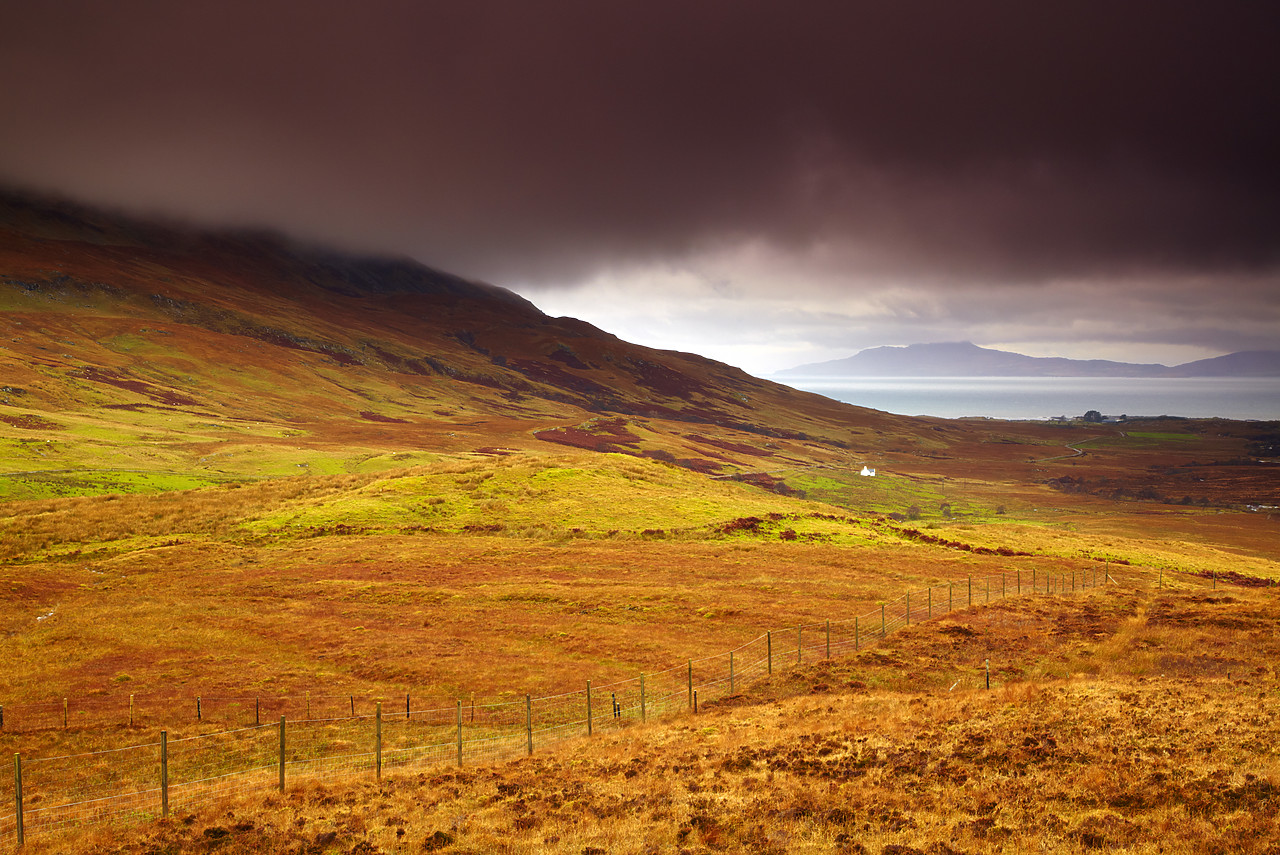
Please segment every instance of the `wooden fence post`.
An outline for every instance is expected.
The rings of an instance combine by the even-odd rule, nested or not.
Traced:
[[[932,615],[932,585],[927,590],[927,619],[931,619]]]
[[[949,581],[948,586],[948,612],[953,610],[953,591],[954,583]]]
[[[905,596],[905,625],[910,627],[910,594],[908,590]]]
[[[20,753],[15,753],[14,758],[15,790],[15,806],[16,840],[19,847],[23,846],[25,842],[24,833],[23,800],[21,758]]]
[[[1002,583],[1001,588],[1001,599],[1005,599],[1007,595],[1006,590],[1006,573],[1002,571],[1001,578]]]
[[[990,691],[990,675],[989,658],[984,660],[984,664],[986,675],[986,689]]]
[[[202,720],[202,700],[200,696],[197,696],[197,720],[200,721]]]
[[[886,604],[882,603],[881,614],[882,619],[881,634],[881,638],[884,638],[886,634],[886,624],[885,605]]]
[[[526,694],[526,723],[527,745],[527,753],[530,757],[533,752],[532,706],[530,694]]]
[[[375,712],[375,749],[376,779],[380,781],[382,773],[382,702],[377,700]]]
[[[134,695],[130,693],[129,698],[129,725],[131,728],[134,724]]]
[[[859,620],[858,616],[855,616],[855,651],[858,651],[860,648],[860,643]]]
[[[831,643],[830,620],[827,618],[826,625],[826,658],[831,659]]]
[[[281,714],[279,726],[279,790],[282,794],[285,790],[286,743],[286,717]]]
[[[693,679],[692,658],[688,662],[688,705],[689,709],[693,709]]]
[[[1016,585],[1016,594],[1020,595],[1021,591],[1020,578],[1020,569],[1015,571],[1016,575],[1015,583]]]
[[[308,721],[311,720],[310,692],[308,690],[305,694],[306,718]]]
[[[463,732],[462,728],[463,724],[462,703],[461,699],[457,699],[457,716],[456,720],[457,748],[457,764],[460,768],[463,764]]]
[[[587,679],[586,694],[586,704],[587,722],[588,736],[593,735],[593,723],[591,697],[591,681]]]
[[[767,645],[767,666],[769,675],[773,674],[772,655],[771,631],[767,631],[766,635]]]
[[[646,697],[645,677],[643,673],[640,676],[640,700],[641,718],[643,724],[647,720]]]
[[[971,607],[972,605],[972,577],[971,574],[968,578],[968,601],[967,605]]]
[[[64,714],[64,724],[63,722],[64,729],[68,727],[69,719],[69,702],[67,698],[64,698],[63,710]]]
[[[802,626],[797,626],[797,665],[802,664]]]
[[[731,695],[735,694],[735,679],[734,656],[734,652],[730,650],[729,657],[729,673],[730,693]]]
[[[169,813],[169,787],[168,764],[167,737],[167,731],[161,731],[160,772],[160,783],[162,807],[162,817],[168,817]]]
[[[255,697],[255,726],[260,726],[260,697]]]
[[[410,698],[410,694],[406,692],[406,720],[410,719],[411,715]]]

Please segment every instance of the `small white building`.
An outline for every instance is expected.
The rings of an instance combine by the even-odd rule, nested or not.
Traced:
[[[868,467],[864,465],[860,473],[861,476],[868,477],[874,477],[876,474],[876,470]]]

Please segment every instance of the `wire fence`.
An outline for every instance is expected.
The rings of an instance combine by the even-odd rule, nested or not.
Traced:
[[[933,586],[884,603],[868,614],[768,632],[734,649],[627,680],[551,696],[476,704],[474,700],[416,707],[410,694],[399,700],[372,700],[350,696],[310,696],[299,698],[198,698],[199,718],[217,712],[231,720],[250,718],[254,724],[211,733],[172,738],[162,729],[159,742],[45,759],[14,756],[14,775],[0,775],[0,841],[24,842],[26,835],[94,823],[149,820],[234,795],[286,788],[290,781],[347,779],[405,768],[491,763],[529,754],[556,743],[673,714],[695,711],[698,705],[736,694],[743,687],[784,668],[849,655],[873,646],[903,627],[1019,594],[1065,595],[1117,582],[1117,573],[1101,567],[1059,574],[1016,571]],[[66,702],[21,705],[17,720],[20,727],[67,727],[82,721]],[[956,678],[956,686],[977,687],[983,678],[972,674]],[[1150,583],[1145,577],[1126,573],[1125,584]],[[14,727],[14,710],[6,707],[4,727]]]

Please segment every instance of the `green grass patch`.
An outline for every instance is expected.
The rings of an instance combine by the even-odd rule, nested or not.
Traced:
[[[0,475],[0,500],[24,500],[99,495],[120,493],[139,494],[188,490],[223,483],[225,479],[178,473],[108,470],[82,470],[69,472],[42,472]]]
[[[1087,442],[1094,445],[1121,448],[1155,448],[1172,443],[1180,445],[1203,441],[1203,437],[1189,433],[1151,432],[1133,431],[1120,436],[1099,437]],[[1075,443],[1079,445],[1085,443]]]
[[[880,473],[873,477],[862,476],[856,471],[845,472],[803,473],[786,477],[788,486],[801,490],[811,499],[864,513],[917,515],[918,519],[945,519],[945,508],[954,516],[987,516],[991,511],[959,494],[948,484],[944,492],[942,483],[899,475]]]
[[[573,467],[553,459],[488,461],[469,465],[440,466],[439,471],[423,473],[416,470],[384,478],[340,496],[301,501],[245,524],[249,530],[261,533],[343,525],[377,528],[419,524],[439,531],[513,531],[542,529],[602,533],[617,531],[644,533],[694,531],[745,516],[763,516],[805,504],[737,483],[714,480],[674,467],[620,455],[600,455]]]

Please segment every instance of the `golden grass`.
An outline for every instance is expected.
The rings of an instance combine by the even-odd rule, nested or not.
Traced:
[[[1280,706],[1274,625],[1280,606],[1274,597],[1111,589],[1079,599],[1030,598],[972,610],[901,632],[873,654],[789,670],[697,715],[605,732],[516,762],[458,769],[441,767],[342,784],[293,783],[284,794],[235,799],[132,829],[92,828],[77,836],[31,840],[30,852],[196,853],[403,852],[509,853],[846,852],[897,854],[1126,851],[1144,853],[1272,852],[1280,838],[1275,802],[1280,786],[1280,762],[1271,732]],[[1218,667],[1168,672],[1168,662],[1139,655],[1153,642],[1171,657],[1193,657],[1203,650],[1205,631],[1217,640],[1216,655],[1241,663],[1230,677]],[[910,675],[974,670],[985,656],[1004,669],[991,692],[912,679]],[[1064,678],[1036,670],[1045,656],[1065,662],[1101,661],[1105,668]]]

